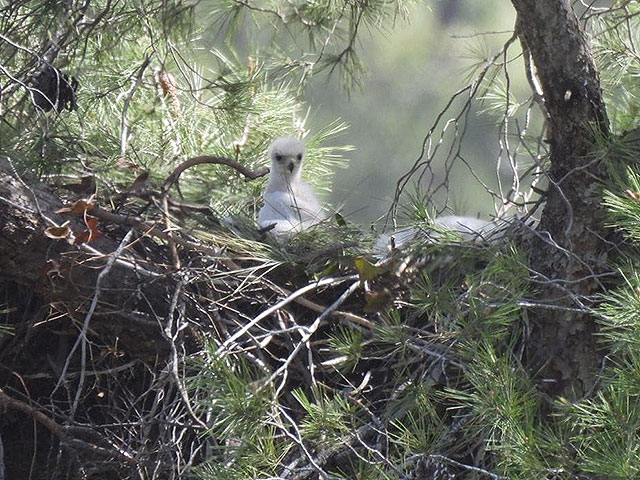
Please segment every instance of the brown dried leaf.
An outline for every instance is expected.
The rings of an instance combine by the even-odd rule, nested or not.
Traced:
[[[55,212],[56,213],[62,215],[84,215],[88,211],[94,208],[93,199],[81,199],[71,204],[67,204]]]
[[[127,188],[125,192],[129,193],[139,191],[144,189],[147,185],[149,177],[149,171],[145,171],[136,177],[132,184]]]
[[[623,193],[629,198],[636,201],[640,201],[640,193],[628,189]]]
[[[68,226],[68,222],[64,222],[66,223],[61,226],[57,227],[50,227],[44,230],[44,234],[49,238],[56,240],[64,240],[68,238],[73,235],[72,229]]]
[[[373,291],[365,292],[365,296],[366,304],[363,310],[368,313],[381,312],[387,310],[392,304],[392,300],[393,298],[391,292],[386,288],[377,291]]]
[[[158,79],[163,93],[166,97],[168,95],[173,97],[177,96],[178,92],[177,87],[177,83],[175,77],[170,73],[165,71],[159,72]]]
[[[121,168],[124,168],[134,170],[139,170],[141,167],[137,164],[133,162],[127,161],[124,157],[120,157],[116,162],[116,165]]]
[[[76,245],[88,243],[101,237],[105,235],[97,229],[98,222],[98,218],[94,217],[86,217],[85,222],[87,226],[87,230],[77,235],[73,244]]]
[[[82,176],[80,183],[76,183],[64,184],[59,187],[65,189],[76,193],[80,193],[95,192],[95,176]]]

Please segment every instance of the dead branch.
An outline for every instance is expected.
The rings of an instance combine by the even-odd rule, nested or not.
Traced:
[[[153,236],[168,242],[170,241],[170,236],[168,232],[160,229],[156,223],[146,221],[138,217],[121,214],[116,214],[103,209],[99,207],[94,207],[91,211],[92,215],[104,221],[135,228],[147,235]],[[219,255],[219,250],[201,245],[173,236],[172,241],[176,244],[201,252],[213,255]]]
[[[173,232],[173,228],[170,216],[169,211],[167,196],[163,195],[161,199],[161,206],[164,217],[165,223],[166,232],[173,266],[176,270],[180,270],[181,264],[180,259],[174,238]]]
[[[0,388],[0,405],[26,414],[41,424],[58,437],[62,445],[71,450],[74,455],[77,455],[77,447],[81,448],[91,453],[97,453],[109,457],[117,457],[132,465],[137,465],[137,461],[128,454],[117,450],[109,449],[75,438],[70,437],[67,433],[65,428],[54,420],[37,409],[22,401],[12,398]]]
[[[274,313],[299,297],[310,291],[316,290],[318,288],[325,285],[334,285],[348,281],[352,281],[359,278],[356,274],[339,278],[327,278],[311,283],[306,286],[301,288],[294,292],[286,298],[274,305],[268,308],[261,313],[226,340],[218,349],[218,354],[222,354],[237,340],[249,331],[253,327],[259,323],[263,319]]]
[[[206,164],[220,164],[225,165],[237,171],[246,177],[247,180],[252,180],[267,175],[270,170],[266,167],[261,167],[256,170],[252,170],[248,169],[238,162],[234,160],[223,157],[213,156],[198,156],[187,160],[178,166],[165,181],[162,187],[162,191],[165,192],[177,181],[182,173],[187,169],[197,165]]]

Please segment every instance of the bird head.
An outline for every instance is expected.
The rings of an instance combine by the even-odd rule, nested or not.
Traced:
[[[305,146],[303,142],[295,138],[289,137],[282,137],[276,139],[270,146],[268,151],[271,162],[271,171],[287,178],[299,176],[303,159],[305,155]]]

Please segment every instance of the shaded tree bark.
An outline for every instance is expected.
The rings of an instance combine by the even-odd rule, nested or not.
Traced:
[[[533,281],[540,282],[539,297],[557,308],[536,312],[529,344],[529,367],[540,374],[551,394],[580,395],[592,384],[600,357],[594,336],[597,326],[592,316],[579,311],[592,304],[593,295],[602,290],[600,278],[606,270],[607,248],[604,231],[601,186],[606,174],[602,160],[595,156],[598,138],[606,138],[610,133],[597,70],[579,19],[568,0],[511,0],[518,14],[518,32],[525,50],[530,52],[542,88],[547,117],[551,160],[548,172],[549,184],[544,208],[536,236],[530,245],[530,267],[537,272]]]

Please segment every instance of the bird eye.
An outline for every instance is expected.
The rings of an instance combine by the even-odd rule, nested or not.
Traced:
[[[282,155],[278,154],[276,154],[275,157],[276,161],[278,161],[278,162],[282,161],[283,157]]]
[[[302,160],[302,155],[300,152],[297,156],[297,160],[300,161]]]

